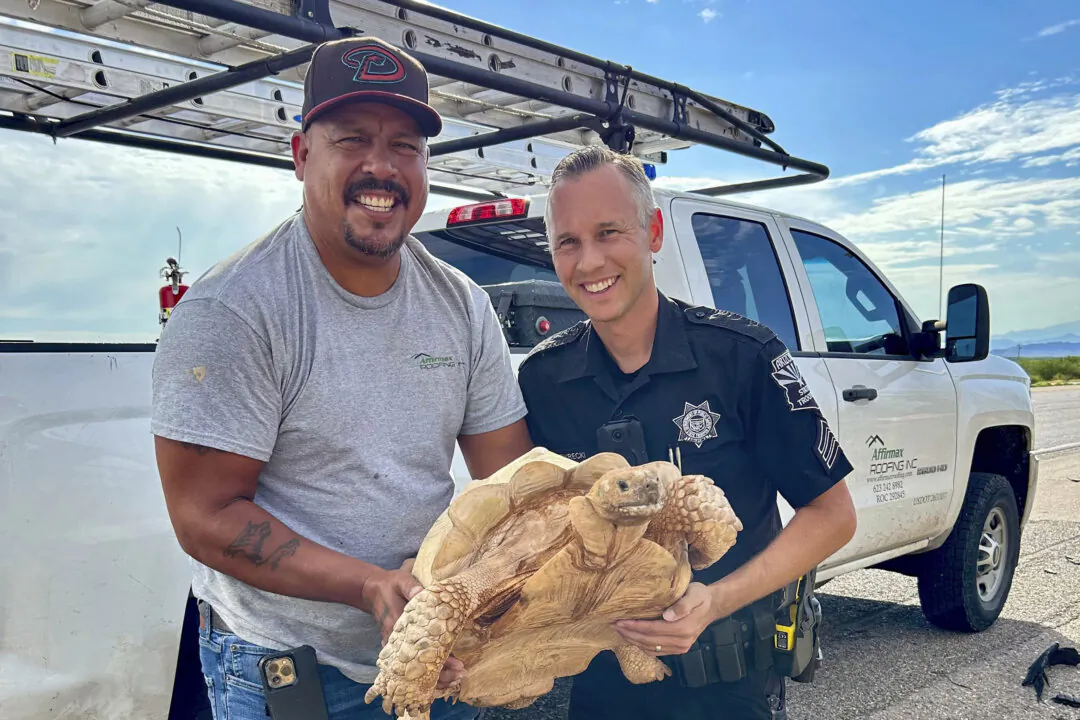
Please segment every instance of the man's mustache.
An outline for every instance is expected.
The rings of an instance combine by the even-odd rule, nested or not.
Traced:
[[[396,195],[398,200],[405,206],[409,205],[410,197],[408,192],[399,184],[392,180],[381,180],[368,176],[350,182],[347,186],[344,193],[345,201],[348,202],[363,191],[382,191]]]

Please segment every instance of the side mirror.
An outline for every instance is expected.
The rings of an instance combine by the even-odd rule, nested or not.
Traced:
[[[982,286],[975,284],[963,284],[951,288],[948,295],[946,327],[945,357],[948,362],[969,362],[981,360],[988,356],[990,345],[990,323],[988,295]]]

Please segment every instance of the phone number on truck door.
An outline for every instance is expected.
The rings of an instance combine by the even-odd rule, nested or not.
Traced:
[[[886,482],[877,483],[872,486],[872,490],[877,504],[901,500],[905,498],[906,494],[902,480],[895,480]]]

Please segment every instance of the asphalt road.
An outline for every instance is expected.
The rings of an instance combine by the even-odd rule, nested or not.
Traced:
[[[1080,452],[1043,459],[1035,506],[1021,544],[1021,558],[1007,605],[997,623],[982,634],[964,635],[940,631],[926,622],[919,607],[916,580],[883,571],[866,570],[845,575],[820,589],[825,622],[822,635],[826,662],[813,685],[790,685],[790,720],[814,718],[872,718],[876,720],[1027,718],[1080,718],[1080,712],[1048,701],[1059,691],[1080,697],[1080,670],[1057,666],[1048,671],[1052,685],[1040,706],[1032,689],[1020,686],[1030,663],[1052,642],[1080,648],[1080,481]]]
[[[830,582],[819,590],[825,620],[821,634],[825,659],[813,685],[788,684],[789,720],[829,718],[888,720],[1080,719],[1080,711],[1049,702],[1059,692],[1080,696],[1080,669],[1061,666],[1049,669],[1050,683],[1041,705],[1031,688],[1020,687],[1029,665],[1052,642],[1080,648],[1080,480],[1080,452],[1054,454],[1042,459],[1035,505],[1022,541],[1021,556],[1008,602],[996,625],[981,633],[969,635],[944,632],[927,623],[920,610],[915,579],[877,570],[856,571]],[[1080,387],[1035,390],[1037,448],[1045,448],[1080,441]],[[566,701],[565,680],[527,711],[488,710],[483,720],[563,720]]]
[[[1071,443],[1080,442],[1080,385],[1037,388],[1033,391],[1033,398],[1036,414],[1035,443],[1036,449],[1055,447]]]

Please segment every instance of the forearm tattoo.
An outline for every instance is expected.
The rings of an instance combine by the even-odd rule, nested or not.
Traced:
[[[300,544],[300,540],[296,538],[290,540],[277,547],[270,555],[264,557],[263,545],[272,533],[270,522],[266,521],[260,523],[248,522],[245,528],[223,552],[228,558],[245,558],[257,567],[267,564],[275,571],[281,560],[295,554]]]

